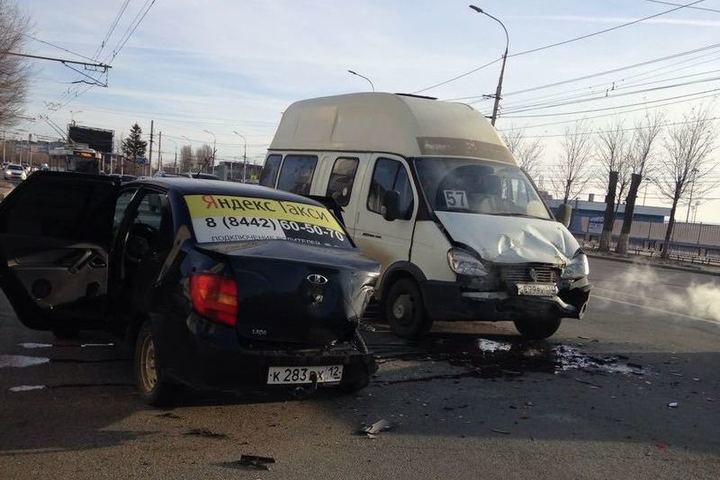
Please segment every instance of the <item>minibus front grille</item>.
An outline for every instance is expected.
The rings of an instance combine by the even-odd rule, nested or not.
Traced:
[[[545,283],[558,283],[560,276],[560,269],[554,266],[540,264],[542,265],[508,265],[499,267],[500,280],[506,285],[512,285],[518,283],[526,283],[530,282]]]

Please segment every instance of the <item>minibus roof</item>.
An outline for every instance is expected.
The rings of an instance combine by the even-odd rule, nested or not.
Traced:
[[[460,156],[481,158],[515,164],[511,154],[490,123],[478,112],[466,104],[438,101],[425,97],[388,93],[355,93],[304,100],[293,103],[285,110],[269,150],[364,152],[382,152],[399,154],[406,157],[429,156]]]

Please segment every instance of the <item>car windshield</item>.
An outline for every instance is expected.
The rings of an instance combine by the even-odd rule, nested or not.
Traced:
[[[414,159],[414,163],[422,188],[429,203],[435,211],[441,211],[495,215],[522,216],[550,219],[550,214],[525,174],[517,166],[475,159],[426,157]]]
[[[9,165],[7,168],[10,170],[17,170],[19,171],[23,169],[21,166],[17,165]]]
[[[197,243],[226,243],[265,240],[275,240],[292,241],[311,245],[341,248],[353,248],[345,230],[331,213],[324,206],[256,197],[209,195],[188,195],[184,197],[189,210]]]

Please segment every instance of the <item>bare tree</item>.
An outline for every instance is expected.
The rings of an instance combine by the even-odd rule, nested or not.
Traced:
[[[635,206],[640,186],[646,170],[653,160],[654,147],[662,131],[664,113],[656,110],[653,114],[647,113],[644,118],[636,123],[629,154],[629,163],[631,171],[629,188],[626,200],[621,231],[616,248],[616,252],[623,254],[627,253]]]
[[[8,0],[0,0],[0,127],[14,125],[21,115],[28,84],[28,71],[26,63],[22,57],[10,55],[10,51],[17,53],[22,49],[24,39],[23,34],[29,29],[29,21],[27,17],[21,14],[17,6]]]
[[[586,123],[580,120],[571,128],[567,128],[561,144],[562,149],[559,164],[552,168],[551,184],[555,192],[563,197],[563,203],[566,204],[571,200],[576,198],[588,184],[592,177],[592,168],[590,164],[592,160],[592,143],[591,132]]]
[[[213,149],[210,145],[204,144],[197,148],[195,152],[195,163],[194,167],[196,171],[202,171],[212,166],[213,153]]]
[[[529,139],[522,128],[516,128],[512,127],[507,130],[501,131],[501,135],[503,140],[520,167],[526,174],[534,180],[536,180],[537,172],[540,163],[540,159],[544,152],[544,146],[539,138]]]
[[[187,172],[192,170],[194,165],[193,160],[193,151],[191,145],[183,145],[180,150],[180,167],[183,172]]]
[[[713,124],[710,109],[700,109],[692,111],[684,116],[684,122],[673,127],[669,132],[664,146],[665,154],[658,166],[658,176],[654,178],[654,182],[658,188],[661,194],[672,200],[672,204],[668,226],[661,254],[662,258],[668,258],[670,244],[675,223],[675,216],[679,202],[687,192],[690,185],[696,188],[697,182],[707,176],[713,171],[714,165],[710,157],[715,148],[718,134]],[[714,187],[713,182],[707,182],[702,189],[697,189],[695,193],[701,196],[703,192]]]
[[[623,127],[622,121],[616,121],[609,129],[599,133],[597,144],[598,157],[603,177],[608,178],[608,185],[605,200],[606,205],[600,242],[600,251],[609,251],[616,212],[616,204],[620,203],[617,199],[621,198],[626,182],[628,169],[628,143],[626,131]],[[617,190],[618,184],[620,184],[619,196]]]

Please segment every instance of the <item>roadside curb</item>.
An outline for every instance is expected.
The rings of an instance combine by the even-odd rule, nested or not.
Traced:
[[[600,255],[589,252],[585,252],[588,257],[623,263],[647,266],[663,269],[687,272],[713,276],[720,276],[720,271],[717,272],[674,265],[658,264],[650,262],[636,261],[630,258],[622,258],[614,256],[610,256]]]

